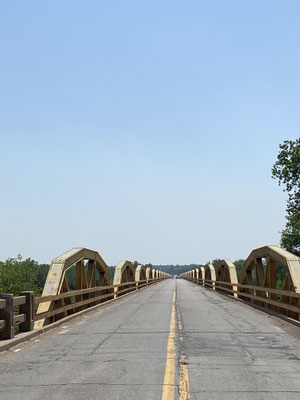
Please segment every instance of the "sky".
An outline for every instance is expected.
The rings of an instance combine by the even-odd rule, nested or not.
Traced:
[[[46,263],[73,247],[86,247],[98,251],[109,266],[123,259],[156,264],[180,264],[203,263],[216,258],[245,259],[254,248],[269,244],[278,244],[285,221],[286,194],[271,177],[271,170],[283,140],[299,138],[300,106],[300,27],[299,22],[300,4],[299,0],[224,0],[146,1],[56,0],[32,1],[13,0],[0,3],[0,179],[0,260],[20,255]]]

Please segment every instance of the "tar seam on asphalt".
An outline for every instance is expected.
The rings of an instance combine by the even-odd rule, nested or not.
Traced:
[[[182,345],[184,340],[183,333],[183,329],[180,310],[178,304],[177,291],[176,289],[175,303],[177,322],[177,326],[180,343],[179,356],[178,364],[179,370],[179,396],[180,400],[190,400],[189,383],[189,379],[187,365],[187,359],[186,355],[183,350]]]

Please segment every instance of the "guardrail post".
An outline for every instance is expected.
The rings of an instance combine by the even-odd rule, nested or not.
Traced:
[[[19,310],[20,314],[25,314],[25,321],[19,325],[19,332],[24,332],[33,330],[34,321],[33,319],[34,307],[33,309],[34,301],[34,293],[31,291],[24,291],[20,293],[20,296],[24,296],[26,297],[26,301],[24,305],[19,306]]]
[[[2,294],[4,295],[0,295],[0,299],[6,300],[6,304],[5,308],[1,309],[0,312],[0,319],[4,320],[6,325],[4,329],[0,332],[0,339],[12,339],[14,336],[14,325],[13,304],[13,294]]]

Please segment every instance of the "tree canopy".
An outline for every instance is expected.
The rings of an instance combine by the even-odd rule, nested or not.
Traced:
[[[284,191],[288,192],[286,223],[285,228],[281,234],[281,245],[289,251],[297,255],[300,255],[300,137],[294,141],[287,140],[280,144],[280,150],[275,163],[272,169],[272,176],[274,179],[278,179],[279,185],[284,185]]]
[[[16,295],[18,295],[21,291],[30,290],[34,291],[35,295],[39,296],[42,292],[49,268],[49,265],[45,264],[41,264],[29,258],[24,260],[19,254],[16,258],[9,258],[4,262],[0,262],[0,293],[10,293]]]

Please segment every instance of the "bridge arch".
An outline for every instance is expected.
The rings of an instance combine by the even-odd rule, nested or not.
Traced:
[[[238,284],[238,280],[237,275],[236,268],[232,261],[228,259],[225,259],[220,261],[217,267],[216,272],[216,282],[217,280],[216,286],[218,286],[217,290],[222,291],[228,294],[232,295],[232,293],[227,289],[233,290],[237,290],[237,286],[226,285],[219,282]],[[233,297],[237,297],[237,293],[233,293]]]
[[[149,280],[153,279],[152,276],[152,269],[151,267],[147,267],[146,270],[146,279]]]
[[[198,280],[199,284],[200,284],[204,285],[205,273],[205,269],[202,265],[199,269],[199,282]]]
[[[73,248],[52,261],[46,280],[43,291],[42,296],[58,295],[70,291],[91,288],[99,286],[109,286],[110,282],[109,283],[108,267],[98,252],[84,248]],[[71,298],[66,298],[63,300],[46,302],[39,304],[37,312],[38,314],[54,310],[56,308],[71,304]],[[49,323],[59,319],[74,312],[70,310],[63,314],[65,315],[60,314],[48,319],[42,319],[35,322],[35,329],[40,328]],[[71,289],[71,282],[69,281],[68,272],[72,268],[72,274],[74,289]],[[109,293],[113,290],[110,289],[99,291],[98,295]],[[80,301],[83,296],[76,296],[76,300]],[[94,303],[80,308],[86,308],[94,304]],[[89,296],[91,297],[95,296],[95,292]]]
[[[204,276],[205,280],[212,281],[214,282],[206,282],[205,281],[204,286],[212,287],[210,288],[215,289],[215,285],[214,281],[216,280],[216,272],[214,267],[212,264],[208,264],[204,266],[204,270],[205,270]]]
[[[270,245],[253,250],[244,263],[241,273],[241,284],[273,289],[277,290],[280,286],[285,292],[291,292],[300,293],[300,258],[278,246]],[[258,289],[245,288],[241,288],[240,292],[251,294],[256,294],[257,296],[264,297],[287,304],[298,307],[300,306],[300,299],[274,293],[263,292]],[[284,310],[269,304],[269,308],[279,312],[287,313],[290,317],[298,319],[298,313],[289,310],[285,312]],[[259,305],[264,305],[263,301],[248,299],[240,295],[244,300],[253,301]]]
[[[132,287],[132,291],[135,287],[135,271],[133,265],[130,261],[126,260],[122,260],[115,268],[113,284],[115,285],[119,285],[125,283],[132,282],[133,284],[119,288],[115,288],[115,295],[117,295],[117,292],[120,291],[128,289],[128,293],[129,292],[131,287]]]
[[[137,286],[140,281],[145,281],[147,280],[146,275],[146,269],[144,265],[138,265],[135,272],[135,280],[137,284]]]
[[[116,267],[115,270],[113,284],[116,285],[123,283],[132,282],[134,282],[135,272],[133,265],[130,261],[126,260],[122,260]]]

